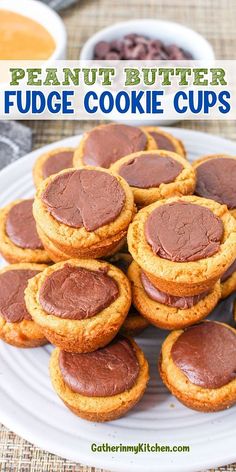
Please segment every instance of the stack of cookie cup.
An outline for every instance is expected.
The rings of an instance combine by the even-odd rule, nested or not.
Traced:
[[[50,364],[50,375],[55,391],[69,409],[79,416],[92,421],[108,421],[122,416],[139,401],[145,391],[149,377],[147,360],[136,342],[130,337],[142,331],[149,323],[164,329],[179,329],[170,334],[163,346],[160,362],[161,377],[170,390],[186,405],[206,412],[229,406],[236,401],[235,384],[231,384],[235,357],[235,332],[219,323],[211,325],[207,322],[197,325],[200,332],[191,326],[205,318],[220,300],[223,279],[231,269],[235,260],[236,222],[225,206],[206,198],[191,195],[194,191],[196,182],[195,171],[187,161],[184,147],[180,141],[158,128],[137,128],[123,125],[111,124],[97,127],[85,135],[75,152],[72,148],[57,148],[39,157],[32,174],[37,188],[35,200],[17,201],[1,210],[0,229],[0,251],[11,264],[0,272],[0,338],[16,347],[35,347],[50,342],[55,345]],[[203,387],[196,399],[190,369]],[[198,358],[207,358],[207,368],[198,365],[190,355],[194,348]],[[189,393],[193,392],[193,401],[187,391],[174,383],[189,379]],[[223,359],[226,372],[212,361],[213,354]],[[213,406],[214,393],[206,394],[206,390],[222,389]],[[211,357],[205,353],[211,333]],[[197,349],[198,337],[202,337],[201,350]],[[233,353],[233,361],[229,360],[229,350]],[[128,250],[124,247],[128,233]],[[210,380],[215,376],[219,377],[219,381]],[[184,345],[189,348],[183,351],[182,334]]]
[[[188,326],[204,319],[215,307],[221,296],[220,279],[235,259],[236,251],[236,222],[225,205],[221,205],[211,200],[192,196],[186,196],[161,200],[140,210],[129,227],[128,236],[128,244],[129,250],[134,260],[127,273],[132,285],[133,303],[141,313],[151,323],[158,327],[166,329],[176,329]]]

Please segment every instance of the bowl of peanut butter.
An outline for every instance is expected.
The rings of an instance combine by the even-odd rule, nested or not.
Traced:
[[[20,60],[43,61],[66,58],[66,31],[63,22],[57,13],[43,3],[36,0],[0,0],[0,60]]]

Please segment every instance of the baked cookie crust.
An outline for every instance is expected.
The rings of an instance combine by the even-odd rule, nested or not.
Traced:
[[[126,391],[116,395],[108,397],[89,397],[73,392],[65,383],[60,371],[59,364],[59,355],[60,351],[58,348],[53,351],[50,362],[50,375],[53,387],[57,394],[69,409],[78,416],[90,421],[102,422],[114,420],[126,414],[129,410],[135,406],[144,394],[149,378],[149,369],[147,360],[145,358],[143,353],[136,343],[131,338],[130,340],[139,363],[140,369],[138,377],[133,387]]]
[[[140,128],[145,132],[152,133],[152,132],[160,134],[167,138],[173,145],[176,153],[185,158],[187,158],[187,153],[184,145],[182,141],[178,139],[171,134],[165,131],[161,128],[157,127],[146,126]],[[156,143],[156,147],[159,149],[157,145]]]
[[[27,320],[25,319],[20,322],[12,323],[8,322],[2,317],[0,312],[0,338],[6,343],[19,348],[29,348],[36,347],[44,345],[48,342],[43,333],[40,327],[32,320]],[[29,269],[42,271],[48,267],[47,265],[31,263],[21,263],[17,264],[14,264],[7,266],[0,270],[0,275],[8,271],[17,270]]]
[[[46,264],[50,262],[50,258],[45,249],[33,249],[21,248],[14,244],[8,236],[6,232],[6,223],[8,214],[11,209],[16,205],[25,200],[19,199],[9,204],[0,210],[0,251],[5,260],[10,263],[17,263],[26,262],[33,263]]]
[[[66,152],[74,152],[75,148],[69,147],[59,147],[61,148],[56,148],[49,151],[39,156],[35,162],[33,169],[33,177],[35,185],[37,188],[41,183],[41,182],[45,180],[43,176],[43,167],[46,161],[53,156],[59,154],[57,153]]]
[[[195,173],[190,163],[187,162],[182,156],[170,151],[159,150],[145,152],[148,155],[153,155],[153,158],[164,157],[170,157],[182,165],[183,169],[173,182],[160,184],[159,186],[146,189],[144,188],[131,187],[134,195],[134,201],[140,208],[151,204],[161,199],[184,195],[193,194],[195,187]],[[115,162],[110,168],[114,172],[119,173],[120,168],[125,164],[132,160],[145,155],[143,151],[131,154]]]
[[[108,263],[94,260],[80,260],[72,259],[65,262],[61,262],[48,268],[41,274],[36,275],[29,283],[25,293],[25,299],[27,308],[35,322],[39,325],[47,339],[53,344],[63,350],[70,352],[76,352],[80,353],[93,351],[108,344],[115,336],[118,332],[126,317],[131,304],[131,291],[129,281],[122,271]],[[108,276],[112,277],[117,283],[119,290],[119,294],[116,300],[106,308],[90,318],[78,320],[65,319],[46,313],[39,302],[39,292],[42,285],[49,275],[58,270],[63,268],[66,264],[76,267],[81,267],[97,271],[106,268]]]
[[[140,210],[129,227],[128,234],[128,244],[129,250],[133,258],[148,276],[153,285],[159,289],[172,295],[181,296],[186,296],[195,295],[206,291],[212,287],[233,262],[236,256],[236,227],[235,220],[229,212],[225,205],[221,205],[214,201],[194,196],[183,196],[162,200]],[[156,208],[169,203],[179,201],[186,202],[206,207],[222,220],[224,231],[224,235],[218,252],[211,257],[189,262],[174,262],[160,257],[155,254],[145,238],[144,228],[148,217]]]
[[[205,388],[192,384],[187,377],[175,364],[171,355],[171,350],[174,343],[183,332],[183,330],[177,330],[179,331],[174,331],[169,334],[163,344],[159,362],[159,369],[160,375],[164,383],[174,396],[176,396],[181,403],[190,408],[198,411],[209,412],[213,412],[223,410],[233,405],[236,401],[236,379],[221,387],[214,389]],[[220,323],[229,329],[235,332],[235,329],[224,323]]]
[[[79,167],[84,166],[88,167],[83,161],[84,150],[84,146],[86,141],[90,134],[90,130],[83,135],[83,136],[81,140],[77,149],[75,150],[74,155],[73,161],[74,167],[78,168]],[[143,151],[148,150],[148,151],[157,149],[157,146],[155,141],[149,133],[145,129],[141,128],[140,127],[145,134],[147,138],[147,142],[146,149]],[[109,123],[111,124],[100,125],[95,128],[94,127],[91,131],[95,129],[99,129],[115,124],[113,123]]]
[[[183,328],[196,323],[204,319],[216,306],[221,296],[220,282],[218,281],[214,286],[209,294],[192,307],[187,309],[182,309],[162,304],[150,298],[143,288],[140,277],[142,272],[140,267],[133,261],[128,270],[128,277],[131,283],[132,297],[133,303],[137,309],[148,321],[150,323],[159,328],[171,330]]]
[[[57,259],[59,259],[61,252],[65,254],[67,259],[76,257],[81,258],[95,258],[106,257],[115,251],[123,241],[126,236],[129,223],[131,222],[135,213],[135,209],[132,191],[124,179],[117,175],[105,169],[89,166],[85,169],[92,170],[99,172],[105,172],[115,177],[119,182],[125,193],[126,198],[123,209],[120,214],[114,221],[99,228],[94,231],[88,232],[84,227],[80,228],[76,228],[70,227],[56,220],[48,211],[46,205],[42,202],[41,197],[46,188],[53,180],[55,176],[51,176],[42,183],[37,191],[33,207],[33,212],[38,229],[47,247],[47,240],[51,241],[53,247],[58,249]],[[57,176],[69,171],[65,170],[60,172]]]

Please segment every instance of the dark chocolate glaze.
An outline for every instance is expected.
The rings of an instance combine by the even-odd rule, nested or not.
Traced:
[[[162,134],[155,131],[148,132],[154,139],[159,149],[167,150],[172,152],[176,152],[176,149],[174,145],[170,139],[166,136]]]
[[[123,208],[125,201],[125,192],[115,177],[107,173],[95,170],[81,169],[79,170],[69,171],[55,177],[52,182],[48,185],[41,197],[43,202],[47,207],[52,216],[61,223],[74,228],[80,228],[84,226],[87,231],[94,231],[100,227],[113,222],[120,214]]]
[[[136,158],[132,159],[128,162],[122,165],[119,170],[119,173],[128,183],[132,187],[148,189],[149,188],[158,187],[162,184],[166,184],[172,182],[176,179],[183,169],[183,165],[170,157],[163,157],[157,154],[145,154]]]
[[[88,165],[98,166],[108,168],[119,159],[132,153],[145,150],[147,145],[147,138],[144,132],[139,128],[131,126],[119,124],[110,124],[105,126],[96,128],[90,132],[84,143],[83,156],[83,162]]]
[[[162,258],[177,262],[185,262],[194,261],[209,257],[218,252],[223,234],[223,223],[212,211],[205,207],[195,204],[180,201],[162,205],[155,209],[149,216],[145,225],[145,234],[147,241],[152,248],[155,254]]]
[[[157,302],[171,307],[175,307],[183,310],[191,308],[197,304],[201,300],[206,297],[210,293],[207,291],[198,295],[183,297],[174,296],[167,293],[159,290],[153,285],[144,272],[141,272],[141,281],[144,289],[148,296],[152,299]]]
[[[43,249],[43,246],[36,229],[36,224],[33,215],[32,211],[33,199],[20,202],[12,207],[7,216],[6,223],[6,234],[15,245],[21,248],[26,249]]]
[[[236,160],[231,158],[214,158],[204,162],[196,168],[197,183],[196,184],[195,194],[207,198],[214,200],[222,204],[226,204],[230,210],[236,208]]]
[[[12,323],[18,323],[24,320],[31,320],[31,316],[27,310],[24,299],[24,292],[28,284],[28,280],[36,275],[39,271],[35,270],[25,269],[20,269],[16,270],[9,270],[1,274],[0,275],[0,314],[7,322]]]
[[[82,267],[77,267],[66,264],[63,268],[56,271],[47,277],[41,287],[39,294],[39,300],[42,307],[47,313],[65,319],[80,320],[93,317],[107,307],[116,300],[119,294],[119,289],[115,280],[108,275],[105,270],[100,270],[96,271],[87,269]]]
[[[173,360],[177,367],[186,375],[190,382],[201,387],[209,389],[214,389],[222,387],[236,378],[236,334],[230,328],[218,323],[212,322],[204,322],[186,329],[178,338],[172,347],[171,354]]]
[[[59,362],[59,366],[64,380],[67,386],[73,391],[82,395],[92,397],[107,397],[116,395],[125,392],[133,387],[137,379],[140,368],[136,355],[132,346],[128,339],[119,336],[108,345],[94,352],[83,354],[68,353],[64,351],[60,351]]]
[[[73,156],[74,152],[72,151],[60,151],[56,154],[54,154],[49,157],[48,158],[44,163],[42,167],[43,178],[46,178],[63,170],[67,168],[69,168],[73,167]]]

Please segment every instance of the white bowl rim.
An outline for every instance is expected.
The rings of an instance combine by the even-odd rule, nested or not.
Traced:
[[[147,24],[156,26],[160,25],[178,29],[192,36],[199,43],[201,43],[204,53],[202,60],[211,60],[215,59],[215,56],[213,48],[207,39],[202,35],[196,31],[191,28],[180,23],[167,20],[157,19],[144,18],[140,19],[134,19],[115,23],[104,28],[98,31],[87,40],[82,48],[80,55],[80,60],[87,60],[92,59],[88,55],[88,50],[92,47],[98,42],[103,39],[105,40],[104,36],[110,33],[115,32],[124,27],[138,28],[142,23],[142,25]]]
[[[2,9],[15,12],[32,19],[37,22],[44,27],[53,38],[55,42],[55,49],[51,56],[46,60],[54,60],[60,58],[62,54],[66,47],[67,41],[67,35],[65,27],[63,22],[58,13],[48,6],[48,5],[37,0],[0,0],[0,10]],[[42,13],[42,17],[50,15],[51,19],[56,25],[56,35],[49,30],[42,21],[40,17],[36,19],[31,14],[32,7],[34,8],[41,9]]]

